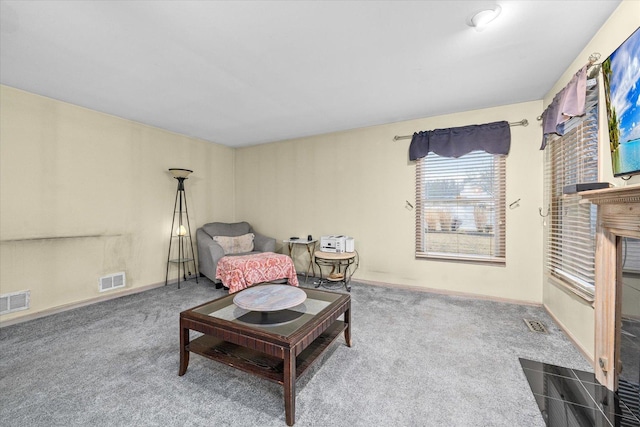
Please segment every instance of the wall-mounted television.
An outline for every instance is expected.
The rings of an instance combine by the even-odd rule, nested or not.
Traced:
[[[613,170],[613,174],[617,177],[629,175],[640,174],[640,27],[612,53],[602,64],[603,77],[604,83],[610,145]]]

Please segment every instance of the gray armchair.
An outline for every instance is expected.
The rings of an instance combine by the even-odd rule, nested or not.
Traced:
[[[249,223],[245,222],[233,223],[227,223],[216,222],[206,224],[197,229],[196,236],[198,250],[199,272],[214,282],[218,288],[221,280],[216,279],[216,270],[218,262],[222,257],[226,255],[222,247],[212,238],[215,236],[230,236],[235,237],[250,233],[254,233],[254,248],[252,252],[233,254],[236,255],[242,255],[250,253],[267,252],[275,252],[276,240],[255,232]]]

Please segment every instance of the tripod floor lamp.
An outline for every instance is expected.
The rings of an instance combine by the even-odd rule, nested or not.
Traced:
[[[188,169],[172,168],[168,170],[178,182],[177,190],[174,205],[173,218],[171,228],[171,233],[166,272],[165,287],[168,283],[169,269],[172,264],[178,266],[178,288],[180,288],[181,270],[183,278],[186,282],[187,276],[192,277],[192,271],[189,265],[192,265],[195,272],[196,283],[198,283],[198,273],[194,255],[193,244],[189,220],[186,196],[184,186],[184,182],[193,171]],[[174,257],[172,259],[172,248]]]

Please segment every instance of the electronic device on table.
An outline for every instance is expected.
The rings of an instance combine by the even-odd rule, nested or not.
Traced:
[[[353,237],[342,235],[329,235],[327,236],[321,236],[320,243],[320,250],[323,252],[338,253],[351,252],[355,252],[355,241]]]

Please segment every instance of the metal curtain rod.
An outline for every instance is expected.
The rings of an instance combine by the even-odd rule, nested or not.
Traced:
[[[527,119],[522,119],[521,121],[515,122],[509,122],[510,127],[511,126],[528,126],[529,123]],[[393,139],[395,141],[406,139],[410,139],[414,136],[413,135],[409,135],[399,136],[395,135]]]

